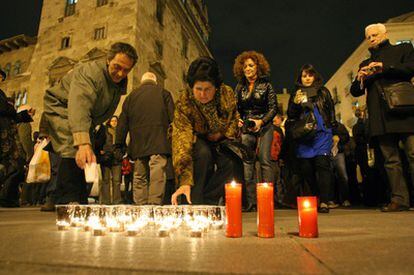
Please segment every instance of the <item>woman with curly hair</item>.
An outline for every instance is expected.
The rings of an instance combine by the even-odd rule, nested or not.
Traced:
[[[236,58],[233,69],[234,75],[238,81],[235,91],[237,96],[237,103],[240,116],[239,126],[242,130],[242,143],[252,150],[257,152],[257,156],[260,163],[261,177],[263,182],[274,182],[274,174],[272,162],[270,155],[273,134],[272,121],[277,112],[277,97],[269,79],[270,67],[267,61],[263,55],[254,51],[245,51]],[[255,162],[249,163],[244,162],[244,177],[246,186],[247,200],[247,206],[244,210],[249,212],[256,210],[256,185],[254,173],[255,169]]]

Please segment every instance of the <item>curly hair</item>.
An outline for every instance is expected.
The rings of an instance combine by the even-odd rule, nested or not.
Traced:
[[[245,77],[243,69],[245,61],[250,58],[257,66],[257,71],[258,77],[269,76],[270,72],[270,66],[264,55],[255,51],[246,51],[237,56],[233,68],[233,73],[236,78],[240,81]]]

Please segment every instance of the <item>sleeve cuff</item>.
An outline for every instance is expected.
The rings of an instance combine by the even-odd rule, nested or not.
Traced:
[[[74,145],[74,146],[78,146],[84,144],[91,144],[90,137],[88,132],[75,132],[77,133],[73,133]]]

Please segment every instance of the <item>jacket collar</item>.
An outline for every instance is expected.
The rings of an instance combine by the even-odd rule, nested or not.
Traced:
[[[370,53],[373,54],[374,54],[382,50],[383,49],[388,47],[391,46],[391,45],[388,39],[387,39],[383,41],[377,46],[379,47],[373,48],[369,48]]]

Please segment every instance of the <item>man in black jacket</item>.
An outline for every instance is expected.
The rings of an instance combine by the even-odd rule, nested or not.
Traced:
[[[404,145],[404,149],[408,159],[411,174],[414,175],[414,115],[411,114],[401,115],[390,114],[386,108],[386,104],[383,98],[383,89],[394,83],[405,82],[409,82],[414,75],[414,50],[412,44],[391,45],[387,38],[386,27],[382,24],[374,24],[366,27],[365,33],[371,56],[360,64],[358,74],[351,87],[351,94],[354,96],[362,96],[367,90],[367,99],[369,130],[370,137],[374,137],[378,139],[379,145],[384,158],[384,165],[391,187],[391,203],[381,210],[387,212],[403,211],[409,209],[409,195],[406,180],[404,177],[401,159],[399,153],[399,142],[401,141]]]
[[[171,143],[167,136],[169,126],[173,120],[174,108],[174,104],[171,94],[158,85],[156,77],[153,73],[148,72],[143,75],[140,87],[133,91],[125,99],[119,121],[116,137],[116,145],[124,146],[128,131],[130,135],[130,141],[128,147],[128,155],[134,162],[133,191],[134,203],[139,205],[148,204],[161,204],[165,189],[167,158],[171,153]]]

